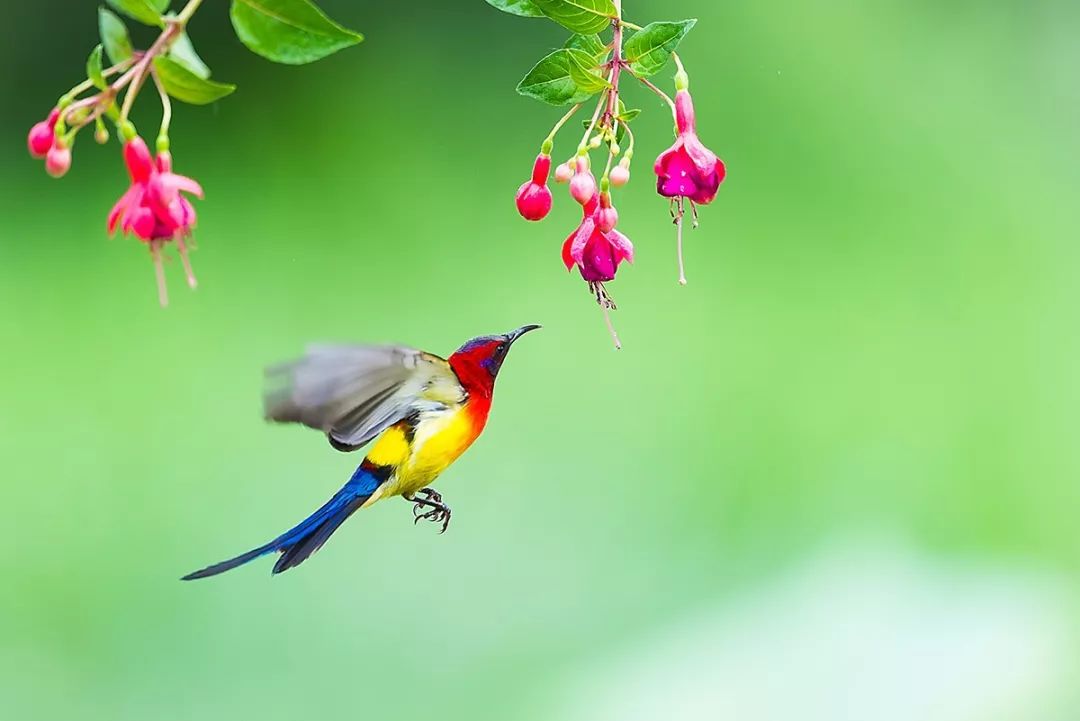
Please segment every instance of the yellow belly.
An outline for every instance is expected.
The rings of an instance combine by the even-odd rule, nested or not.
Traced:
[[[366,506],[381,498],[399,495],[410,495],[428,485],[469,447],[478,435],[478,429],[464,408],[429,414],[418,423],[410,443],[404,425],[395,426],[387,430],[374,445],[368,455],[368,460],[379,466],[392,465],[396,470]]]

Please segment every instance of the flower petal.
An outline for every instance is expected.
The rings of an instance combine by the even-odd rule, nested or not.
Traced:
[[[178,191],[182,191],[193,195],[200,199],[204,199],[204,192],[202,186],[196,181],[189,177],[172,173],[165,173],[161,175],[166,186]]]
[[[616,230],[613,230],[608,233],[608,239],[615,253],[617,261],[625,260],[633,264],[634,250],[633,245],[628,237]]]
[[[711,175],[715,170],[718,159],[716,155],[702,144],[696,134],[689,133],[684,136],[684,147],[688,156],[693,162],[702,175]]]
[[[575,263],[571,250],[572,244],[576,235],[576,231],[569,235],[563,244],[561,253],[562,259],[568,271],[572,269]]]
[[[573,238],[571,249],[571,256],[577,264],[581,265],[587,244],[594,232],[595,228],[595,222],[591,216],[583,220]]]
[[[139,201],[141,200],[143,189],[141,185],[133,185],[123,194],[113,207],[108,216],[107,221],[107,229],[109,234],[114,234],[118,225],[125,215],[129,213],[133,207],[137,207]]]

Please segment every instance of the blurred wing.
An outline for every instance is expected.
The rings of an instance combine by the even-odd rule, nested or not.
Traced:
[[[361,447],[387,428],[414,413],[464,400],[464,392],[448,363],[439,357],[410,348],[394,346],[339,346],[321,345],[309,347],[303,358],[268,369],[264,408],[266,419],[280,422],[296,422],[326,432],[332,445],[341,450],[351,451]]]

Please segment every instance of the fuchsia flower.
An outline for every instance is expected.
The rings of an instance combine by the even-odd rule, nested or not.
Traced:
[[[633,245],[627,237],[613,228],[604,232],[600,226],[600,215],[602,211],[603,200],[598,204],[595,198],[584,207],[584,217],[577,229],[563,243],[562,254],[563,261],[569,271],[576,265],[585,281],[592,285],[614,280],[619,265],[623,260],[633,262]]]
[[[49,114],[47,119],[36,123],[28,133],[28,148],[31,155],[35,158],[41,159],[45,157],[53,146],[55,138],[55,126],[60,114],[60,108],[54,108]]]
[[[115,204],[107,219],[107,229],[111,235],[119,228],[125,235],[132,234],[149,245],[158,277],[159,295],[162,305],[167,305],[167,299],[160,250],[168,241],[175,241],[185,269],[189,285],[194,289],[196,281],[188,260],[185,239],[190,236],[197,217],[192,204],[180,192],[188,193],[201,199],[204,195],[201,186],[192,179],[172,172],[172,158],[168,151],[160,152],[155,161],[143,139],[137,136],[124,145],[124,158],[131,180],[131,186]]]
[[[702,144],[696,133],[694,106],[688,89],[680,89],[675,96],[675,112],[678,135],[674,144],[657,158],[654,167],[657,177],[657,192],[664,197],[675,198],[687,198],[693,202],[702,205],[710,203],[716,196],[718,188],[725,176],[725,167],[715,154]]]
[[[604,313],[604,318],[616,348],[622,348],[607,311],[617,309],[603,284],[614,279],[620,263],[624,261],[633,262],[634,249],[630,240],[612,227],[607,231],[600,229],[604,210],[612,210],[609,194],[605,191],[600,194],[599,199],[595,196],[583,206],[583,218],[579,226],[565,241],[562,248],[562,259],[569,271],[576,265]]]
[[[516,202],[517,208],[522,217],[531,221],[540,221],[550,212],[552,205],[552,195],[547,183],[551,162],[550,156],[542,152],[537,157],[535,161],[531,180],[521,185],[516,193]]]

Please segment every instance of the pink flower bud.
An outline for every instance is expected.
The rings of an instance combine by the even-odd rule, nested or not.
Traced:
[[[570,194],[578,203],[584,206],[595,196],[597,189],[597,185],[594,177],[588,168],[587,161],[583,158],[579,158],[576,165],[577,169],[573,177],[570,182]]]
[[[518,211],[525,220],[536,221],[542,220],[550,212],[552,205],[552,195],[548,187],[544,185],[538,185],[532,182],[526,182],[517,190],[516,203]]]
[[[52,147],[54,136],[54,131],[53,126],[46,121],[41,121],[33,126],[28,135],[28,148],[31,155],[36,158],[44,158]]]
[[[55,127],[61,111],[55,107],[49,114],[46,120],[35,124],[31,129],[28,135],[28,148],[31,155],[36,158],[44,158],[52,147],[55,140]]]
[[[630,170],[621,164],[611,170],[609,177],[611,185],[615,187],[621,187],[626,185],[630,179]]]
[[[554,174],[554,178],[557,183],[566,183],[570,181],[573,176],[574,172],[569,163],[564,163],[557,166]]]
[[[52,146],[46,155],[45,162],[45,168],[47,173],[54,178],[59,178],[65,175],[70,168],[72,160],[71,150],[59,142]]]
[[[618,219],[618,214],[616,209],[612,206],[609,192],[602,191],[599,196],[599,208],[596,212],[596,227],[603,233],[608,233],[616,226]]]
[[[516,196],[516,203],[519,213],[526,219],[532,221],[538,221],[546,217],[552,206],[552,195],[546,184],[550,170],[551,159],[549,155],[542,153],[537,156],[532,173],[532,179],[519,187]]]

